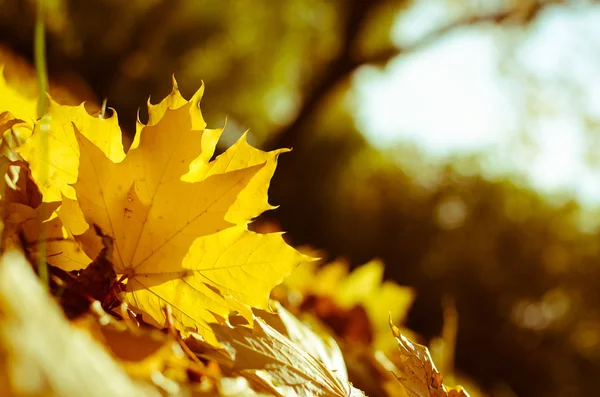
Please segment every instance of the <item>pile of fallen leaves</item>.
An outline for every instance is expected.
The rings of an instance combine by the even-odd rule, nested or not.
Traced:
[[[411,342],[391,322],[399,324],[412,300],[412,291],[388,281],[382,283],[383,265],[375,260],[352,272],[341,262],[322,266],[286,243],[279,232],[260,233],[247,229],[251,221],[271,207],[266,194],[281,151],[264,152],[249,145],[244,136],[213,160],[221,129],[208,129],[199,109],[202,88],[188,101],[181,96],[174,81],[172,93],[156,105],[148,104],[149,123],[139,123],[130,149],[125,153],[116,113],[89,115],[84,106],[64,106],[50,99],[46,115],[37,118],[37,102],[8,85],[0,73],[1,193],[2,255],[0,259],[0,388],[5,396],[130,396],[145,395],[222,396],[363,396],[468,396],[462,388],[446,388],[425,347]]]

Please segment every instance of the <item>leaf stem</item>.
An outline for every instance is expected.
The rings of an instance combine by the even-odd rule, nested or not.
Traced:
[[[47,93],[48,89],[48,78],[46,62],[45,24],[46,4],[45,0],[38,0],[37,5],[37,10],[34,37],[34,61],[37,74],[37,78],[39,97],[37,112],[38,112],[38,117],[42,117],[47,113],[48,105]]]
[[[37,75],[38,91],[39,95],[38,102],[37,113],[39,120],[39,130],[41,141],[40,151],[43,158],[42,164],[46,164],[42,171],[42,174],[38,183],[43,186],[48,185],[49,174],[49,170],[47,165],[49,160],[48,135],[50,128],[50,118],[47,114],[48,108],[48,78],[46,60],[45,25],[46,4],[45,0],[38,0],[34,36],[34,61]],[[39,276],[45,285],[49,285],[49,280],[47,264],[47,244],[46,240],[47,234],[46,226],[42,221],[40,225],[40,242],[38,246],[37,267]],[[42,202],[42,212],[45,213],[44,209],[47,203]]]

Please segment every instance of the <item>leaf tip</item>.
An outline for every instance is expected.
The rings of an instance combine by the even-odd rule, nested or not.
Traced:
[[[401,333],[399,329],[393,324],[392,315],[391,311],[389,312],[388,313],[388,322],[393,335],[395,338],[399,338],[401,337]]]
[[[200,86],[196,92],[194,94],[191,99],[192,104],[199,109],[199,104],[203,96],[205,88],[205,85],[203,80],[201,80],[201,82]]]
[[[175,77],[175,76],[174,72],[171,76],[172,84],[172,92],[174,92],[179,91],[178,84]]]

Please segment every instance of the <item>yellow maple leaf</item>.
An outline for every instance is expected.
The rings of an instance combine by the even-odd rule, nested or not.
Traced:
[[[268,188],[277,164],[275,160],[278,154],[289,150],[283,149],[271,152],[264,152],[249,145],[246,139],[247,134],[245,132],[238,141],[214,161],[205,165],[195,160],[190,166],[190,171],[182,177],[182,180],[190,182],[202,180],[212,176],[264,164],[261,168],[240,193],[234,203],[230,207],[226,219],[233,223],[242,223],[259,215],[263,212],[275,208],[268,203]]]
[[[147,125],[150,126],[154,125],[163,118],[165,112],[169,109],[174,110],[190,103],[189,110],[189,115],[193,130],[203,130],[202,138],[202,152],[200,156],[194,163],[198,163],[198,167],[208,162],[214,153],[219,137],[223,129],[208,129],[200,111],[199,104],[204,92],[204,85],[195,93],[189,101],[184,98],[179,91],[177,82],[173,76],[172,81],[172,92],[160,102],[154,106],[149,99],[147,103],[149,117]],[[139,146],[142,130],[145,126],[138,119],[136,125],[136,133],[131,146],[132,149]]]
[[[18,178],[20,167],[15,165],[10,165],[10,162],[21,159],[13,149],[30,136],[32,127],[37,116],[37,99],[28,97],[22,94],[5,80],[4,73],[4,66],[0,64],[0,199],[4,199],[6,183],[10,187],[14,188]]]
[[[317,324],[313,321],[312,323],[305,318],[300,319],[296,317],[290,312],[281,305],[276,300],[273,304],[277,316],[286,329],[279,331],[266,315],[262,315],[258,310],[255,310],[255,314],[262,318],[265,322],[274,328],[300,347],[303,350],[322,362],[329,369],[336,374],[338,378],[344,381],[348,381],[348,374],[343,354],[334,337],[315,326]]]
[[[111,118],[100,118],[89,115],[83,104],[76,106],[61,105],[50,99],[46,120],[50,129],[46,132],[41,131],[41,120],[36,121],[31,137],[15,150],[29,163],[34,180],[39,181],[44,179],[41,175],[47,175],[47,183],[38,185],[43,197],[43,202],[61,201],[63,196],[72,199],[76,197],[71,185],[77,181],[77,173],[79,162],[79,148],[75,136],[74,127],[100,148],[103,153],[113,161],[121,161],[125,156],[121,139],[121,133],[115,111]],[[48,156],[41,152],[44,146],[41,142],[43,133],[48,133]]]
[[[10,240],[17,246],[23,241],[25,248],[33,257],[37,257],[40,234],[40,225],[46,228],[46,249],[44,254],[48,263],[67,271],[83,269],[92,261],[82,247],[82,243],[65,229],[56,212],[59,203],[53,203],[46,206],[40,206],[34,209],[25,204],[10,202],[5,204],[5,213],[3,236],[4,241]],[[91,242],[93,240],[86,235]]]
[[[80,151],[79,178],[74,186],[79,204],[88,223],[96,225],[114,239],[113,262],[116,273],[126,280],[125,299],[159,325],[164,325],[166,319],[163,309],[165,303],[172,305],[174,320],[180,329],[192,328],[205,335],[210,335],[207,321],[214,321],[214,315],[225,316],[232,310],[239,310],[250,316],[244,304],[267,308],[269,291],[300,262],[307,259],[284,242],[280,233],[260,235],[247,230],[247,221],[269,207],[266,197],[266,187],[256,181],[269,184],[265,177],[274,168],[279,151],[259,154],[247,148],[244,138],[212,162],[207,162],[213,153],[218,135],[214,130],[203,130],[196,113],[199,94],[182,104],[175,89],[157,112],[163,113],[159,120],[151,119],[150,123],[139,130],[137,142],[122,162],[114,162],[84,135],[77,133]],[[196,168],[182,181],[183,176],[189,173],[191,163],[205,165]]]
[[[335,261],[318,268],[316,262],[303,263],[285,280],[285,284],[306,296],[311,295],[331,297],[334,302],[342,308],[348,310],[357,305],[361,306],[365,309],[373,329],[373,347],[385,351],[393,344],[389,337],[387,318],[389,314],[394,322],[403,322],[414,299],[414,292],[412,288],[397,285],[394,281],[383,280],[384,272],[384,264],[379,260],[375,259],[357,268],[350,272],[348,263],[340,260]]]
[[[9,112],[15,119],[23,121],[32,126],[37,117],[37,98],[30,98],[21,94],[18,90],[8,84],[4,76],[4,66],[0,64],[0,113]]]
[[[21,167],[13,162],[23,159],[13,150],[31,135],[31,129],[26,123],[16,119],[12,113],[7,112],[0,112],[0,200],[5,200],[5,187],[9,189],[16,190],[19,179],[19,175],[21,171]]]
[[[362,391],[352,386],[345,378],[345,366],[341,372],[329,367],[317,357],[308,353],[302,345],[280,333],[261,318],[255,316],[252,329],[242,325],[235,326],[230,323],[223,325],[215,324],[211,325],[223,349],[208,351],[204,355],[232,368],[234,374],[242,374],[261,390],[279,396],[290,396],[309,397],[313,396],[334,397],[360,397],[365,395]],[[300,320],[291,321],[288,317],[284,322],[288,334],[296,332],[309,334],[318,339]]]
[[[400,286],[389,280],[383,281],[384,265],[380,260],[375,259],[357,268],[341,281],[336,290],[336,301],[344,307],[349,308],[357,304],[363,305],[374,327],[374,348],[385,350],[390,346],[387,334],[387,316],[391,314],[392,322],[403,322],[414,299],[414,292],[412,288]]]

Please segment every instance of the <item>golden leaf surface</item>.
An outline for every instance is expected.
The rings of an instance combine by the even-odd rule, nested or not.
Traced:
[[[264,165],[249,182],[230,207],[227,218],[230,222],[241,223],[253,218],[268,210],[276,208],[268,204],[268,187],[278,162],[272,160],[279,154],[289,150],[283,149],[272,152],[265,152],[255,148],[248,144],[245,133],[236,143],[214,161],[204,166],[196,161],[192,163],[189,173],[183,176],[181,180],[192,182],[196,180],[203,180],[209,177],[262,164]]]
[[[184,352],[173,336],[151,328],[146,329],[140,328],[128,327],[124,321],[115,320],[102,310],[99,304],[93,308],[94,315],[89,313],[78,318],[73,322],[77,327],[86,331],[97,341],[104,345],[115,360],[119,362],[128,375],[135,379],[140,379],[151,383],[154,374],[161,373],[171,381],[182,384],[187,381],[186,371],[193,368],[197,370],[198,365],[191,361],[187,360]]]
[[[5,226],[3,233],[3,239],[16,243],[22,240],[28,253],[37,258],[38,254],[39,236],[40,225],[46,228],[46,249],[45,254],[48,263],[67,271],[83,269],[92,261],[82,248],[80,242],[64,228],[55,211],[59,203],[53,203],[46,206],[40,206],[34,209],[24,204],[16,203],[6,203],[5,208],[6,216],[4,220]]]
[[[427,347],[412,342],[402,334],[398,328],[394,326],[390,320],[389,324],[393,334],[397,341],[401,356],[398,368],[399,372],[397,379],[404,388],[409,397],[469,397],[469,393],[460,386],[449,389],[444,385],[442,376],[435,366]]]
[[[348,264],[342,261],[335,261],[318,268],[315,262],[302,263],[284,282],[293,290],[297,290],[306,296],[311,295],[331,297],[334,303],[347,310],[359,305],[364,308],[373,327],[373,347],[385,351],[392,346],[393,340],[390,344],[387,316],[391,315],[393,322],[403,322],[414,299],[415,294],[412,288],[401,286],[392,281],[384,280],[384,264],[379,260],[374,259],[350,272]]]
[[[9,112],[15,119],[23,121],[32,127],[37,115],[37,98],[30,98],[21,94],[20,91],[11,85],[9,85],[4,76],[4,66],[0,64],[0,113]]]
[[[275,301],[274,306],[277,311],[277,315],[286,329],[284,335],[306,352],[326,365],[327,368],[335,373],[338,378],[344,381],[348,381],[348,375],[343,355],[341,350],[334,338],[323,330],[315,327],[310,327],[306,320],[302,321],[285,309],[282,305]],[[313,324],[319,324],[314,321]],[[269,325],[274,326],[268,322]]]
[[[327,396],[354,397],[365,396],[362,392],[341,378],[321,361],[309,354],[296,344],[259,318],[255,316],[253,329],[243,326],[236,326],[211,324],[217,337],[232,361],[233,369],[251,379],[256,378],[255,382],[262,381],[267,391],[279,396]],[[302,323],[298,322],[295,327]]]
[[[62,311],[49,294],[34,273],[21,252],[12,249],[0,255],[0,310],[2,317],[0,324],[0,388],[2,396],[88,396],[92,397],[111,396],[119,397],[148,396],[161,396],[160,392],[148,383],[139,382],[128,375],[117,361],[112,358],[100,344],[93,340],[88,333],[71,325],[64,316]]]
[[[74,186],[79,204],[87,222],[96,225],[114,240],[113,264],[116,272],[126,280],[125,300],[141,310],[161,327],[166,320],[163,308],[167,303],[172,306],[174,319],[179,329],[198,329],[199,333],[209,337],[210,329],[205,322],[214,321],[214,315],[226,316],[234,309],[251,316],[247,305],[266,309],[270,290],[299,263],[308,259],[286,244],[279,233],[257,234],[247,230],[247,223],[269,206],[265,195],[268,184],[264,169],[271,176],[280,150],[258,155],[247,148],[244,138],[210,163],[218,137],[214,130],[201,129],[197,93],[192,100],[183,104],[177,97],[165,100],[155,113],[162,113],[162,119],[154,119],[139,130],[137,144],[121,162],[115,162],[83,134],[76,133],[80,148],[79,177]],[[207,171],[200,175],[184,177],[190,170],[190,165],[203,163]],[[267,185],[258,187],[256,179]],[[171,95],[179,95],[175,88]],[[242,153],[253,153],[243,158]]]
[[[43,121],[39,120],[35,123],[33,134],[16,150],[29,164],[34,180],[39,181],[44,180],[43,175],[47,175],[47,184],[37,183],[45,202],[61,201],[63,196],[75,200],[75,193],[71,184],[76,183],[79,163],[79,149],[74,128],[78,130],[95,144],[111,160],[117,162],[122,161],[125,156],[121,139],[121,131],[119,127],[116,112],[109,118],[94,117],[87,112],[83,104],[76,106],[63,106],[50,99],[46,120],[48,131],[42,131]],[[48,155],[43,154],[42,135],[48,133]]]
[[[351,272],[338,286],[335,299],[344,307],[348,308],[358,303],[364,307],[374,328],[374,347],[385,351],[390,345],[386,342],[389,341],[386,317],[390,314],[393,322],[403,322],[414,299],[415,294],[412,288],[401,286],[392,281],[383,281],[384,271],[384,264],[379,260],[372,260]]]

